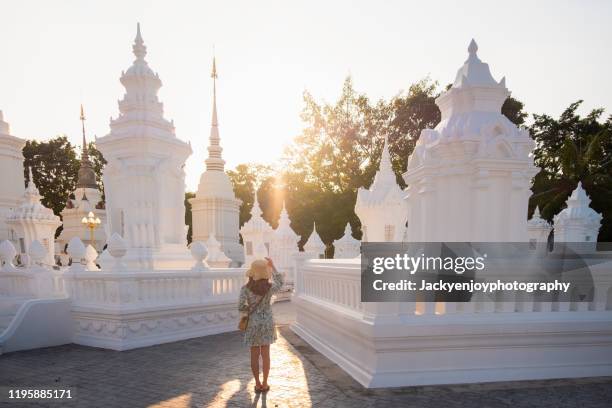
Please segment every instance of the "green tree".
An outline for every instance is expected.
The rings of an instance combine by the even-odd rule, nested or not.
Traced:
[[[69,196],[75,188],[79,166],[79,161],[76,155],[74,147],[64,134],[47,141],[41,142],[29,139],[23,149],[24,161],[24,181],[28,178],[28,167],[32,167],[33,177],[42,197],[42,203],[58,216],[64,207]]]
[[[512,97],[508,97],[503,104],[501,109],[501,113],[507,117],[513,123],[518,126],[523,126],[528,115],[524,110],[524,104],[520,101]]]
[[[548,115],[533,115],[534,122],[529,129],[536,143],[534,154],[535,165],[542,169],[535,177],[532,189],[533,193],[530,202],[530,214],[537,204],[540,208],[543,218],[550,220],[564,208],[568,197],[580,181],[592,200],[591,207],[604,215],[603,223],[599,236],[599,241],[612,241],[612,118],[602,121],[603,109],[595,109],[583,118],[576,112],[582,102],[581,100],[571,104],[556,120]]]
[[[435,99],[439,96],[438,83],[426,78],[410,86],[407,92],[399,95],[392,99],[389,104],[391,115],[387,130],[393,167],[396,173],[398,182],[402,187],[406,186],[401,174],[406,169],[408,158],[412,152],[420,136],[421,131],[425,129],[432,129],[440,122],[441,116],[440,110],[435,103]]]
[[[239,223],[240,227],[250,219],[252,207],[254,202],[254,194],[256,187],[260,185],[267,179],[273,176],[273,169],[269,166],[258,164],[240,164],[235,169],[226,171],[232,183],[235,196],[241,201]],[[265,200],[259,204],[263,207],[265,204]],[[258,199],[262,199],[258,194]]]

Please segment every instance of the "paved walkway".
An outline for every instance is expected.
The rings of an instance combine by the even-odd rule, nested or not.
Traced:
[[[0,406],[15,407],[239,407],[401,407],[595,407],[609,408],[612,404],[612,378],[573,380],[521,382],[455,386],[418,387],[376,390],[365,390],[336,366],[311,348],[285,326],[280,326],[280,340],[272,346],[271,390],[265,397],[256,397],[248,365],[248,352],[241,344],[241,333],[235,332],[121,352],[71,345],[0,355]],[[9,388],[69,388],[73,390],[73,400],[60,402],[8,403],[6,397]],[[293,319],[291,304],[275,304],[278,322],[285,325]]]

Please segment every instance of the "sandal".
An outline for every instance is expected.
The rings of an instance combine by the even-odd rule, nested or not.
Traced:
[[[259,386],[255,385],[254,388],[254,392],[257,394],[261,393],[263,390],[261,386]]]
[[[261,392],[266,393],[270,390],[270,386],[268,384],[265,388],[263,387],[261,388]]]

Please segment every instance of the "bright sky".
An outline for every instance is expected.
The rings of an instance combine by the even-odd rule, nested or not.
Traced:
[[[174,119],[179,139],[191,141],[194,153],[187,162],[187,190],[194,191],[204,167],[210,122],[212,86],[210,72],[214,43],[218,65],[218,101],[220,129],[225,158],[229,168],[243,162],[275,163],[285,147],[301,129],[302,92],[307,88],[316,98],[334,102],[348,73],[352,75],[356,89],[374,98],[390,98],[427,74],[445,84],[453,81],[455,72],[467,57],[466,47],[473,36],[479,44],[480,59],[489,63],[496,80],[504,76],[513,95],[525,102],[527,111],[557,115],[577,98],[585,99],[583,112],[594,107],[612,108],[612,23],[612,1],[520,1],[504,2],[480,1],[252,1],[33,1],[0,1],[0,50],[0,106],[16,137],[44,139],[63,133],[80,146],[79,103],[84,102],[89,136],[107,134],[109,117],[118,115],[117,102],[125,92],[118,78],[134,59],[131,49],[138,20],[148,49],[147,61],[164,82],[160,94],[167,119]]]

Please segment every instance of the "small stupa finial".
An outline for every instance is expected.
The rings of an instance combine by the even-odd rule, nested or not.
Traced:
[[[137,58],[139,60],[143,60],[146,55],[146,47],[144,43],[141,33],[140,24],[138,21],[137,26],[137,33],[134,41],[133,50],[134,54]]]
[[[475,56],[478,50],[478,46],[474,39],[472,39],[468,47],[468,51],[470,55],[471,56]]]

